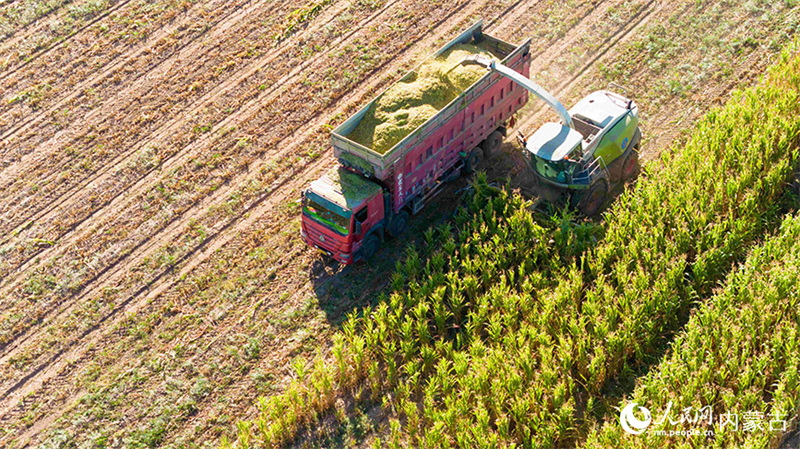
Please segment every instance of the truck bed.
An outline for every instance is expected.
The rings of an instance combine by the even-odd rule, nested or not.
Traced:
[[[441,126],[449,122],[458,113],[462,111],[497,79],[498,75],[493,75],[488,72],[427,121],[386,152],[382,154],[347,137],[358,125],[375,102],[383,93],[379,95],[333,131],[332,140],[335,155],[343,165],[353,168],[367,175],[381,180],[390,178],[393,173],[392,169],[397,162],[401,165],[406,154],[413,150]],[[519,59],[519,55],[529,53],[530,39],[518,46],[513,45],[483,33],[482,22],[479,22],[442,47],[428,58],[435,58],[457,44],[469,44],[476,45],[489,52],[503,63],[506,64],[515,59]],[[419,65],[408,74],[417,69]]]

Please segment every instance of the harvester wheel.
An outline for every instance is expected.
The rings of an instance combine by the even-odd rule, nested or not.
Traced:
[[[482,162],[484,158],[484,153],[483,149],[479,147],[475,147],[469,154],[466,161],[465,166],[465,170],[466,174],[471,174],[475,172],[477,167],[479,167]]]
[[[800,196],[800,172],[796,172],[794,175],[792,186],[794,189],[796,194]]]
[[[639,166],[638,155],[638,149],[634,148],[626,157],[623,163],[622,167],[621,180],[626,181],[632,179],[637,174]]]
[[[393,237],[397,237],[403,234],[407,230],[409,221],[409,214],[403,210],[394,215],[390,223],[388,231]]]
[[[364,242],[360,250],[364,260],[368,261],[372,259],[380,248],[380,241],[377,236],[378,235],[373,234],[368,237]]]
[[[498,131],[494,131],[482,142],[482,147],[486,156],[489,157],[495,156],[498,152],[503,142],[503,137],[502,133]]]
[[[605,202],[608,192],[608,182],[604,179],[600,179],[589,187],[586,191],[581,194],[579,198],[578,207],[580,213],[587,217],[591,217],[597,214],[601,209]]]

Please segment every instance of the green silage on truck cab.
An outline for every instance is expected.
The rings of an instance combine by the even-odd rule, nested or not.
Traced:
[[[351,211],[359,206],[366,200],[383,191],[380,186],[342,167],[338,167],[312,183],[310,190],[329,201],[344,209]]]

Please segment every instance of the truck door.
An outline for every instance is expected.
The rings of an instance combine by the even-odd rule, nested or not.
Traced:
[[[371,230],[382,223],[385,217],[384,197],[383,194],[379,194],[364,202],[363,207],[354,213],[354,232],[359,230],[362,232],[356,232],[357,236],[355,240],[359,241],[369,234]],[[382,234],[378,234],[380,238],[383,238]]]
[[[363,238],[368,232],[371,227],[370,222],[368,219],[369,213],[368,215],[369,209],[366,203],[361,210],[357,211],[354,215],[355,227],[354,231],[356,232],[357,236],[357,240],[362,240]]]

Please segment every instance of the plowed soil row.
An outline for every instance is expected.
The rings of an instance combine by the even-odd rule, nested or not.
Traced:
[[[42,105],[40,113],[30,115],[23,126],[8,131],[17,137],[11,147],[26,156],[0,172],[0,187],[22,203],[21,207],[3,209],[4,217],[12,220],[3,224],[3,230],[21,231],[20,225],[27,220],[47,221],[41,212],[56,199],[75,192],[75,187],[86,187],[86,181],[94,182],[99,172],[111,168],[126,155],[142,148],[141,136],[152,132],[172,115],[192,110],[190,100],[200,96],[196,78],[209,78],[206,72],[213,73],[225,64],[235,65],[241,61],[241,41],[232,46],[229,41],[258,35],[265,17],[286,13],[291,5],[270,4],[271,8],[265,8],[265,2],[238,3],[220,2],[216,4],[215,15],[206,11],[185,14],[170,26],[156,32],[155,36],[117,59],[109,59],[109,65],[94,71],[93,76],[81,78],[82,74],[64,71],[80,81],[75,88],[65,90],[64,95],[53,98],[53,105]],[[209,23],[219,27],[219,32],[210,39],[203,27],[193,27],[203,16],[217,20]],[[25,181],[32,176],[39,181],[34,189]],[[195,71],[188,63],[201,64],[202,70]],[[23,136],[26,130],[31,130],[29,141]],[[198,61],[196,55],[204,53],[207,57]],[[254,13],[261,9],[268,9],[260,16]],[[59,115],[59,120],[52,120],[53,114]],[[36,148],[35,153],[24,148]],[[70,85],[68,81],[58,85]]]
[[[52,0],[44,2],[23,1],[3,7],[3,16],[15,15],[11,10],[28,8],[37,4],[36,14],[26,14],[23,20],[24,25],[15,21],[18,26],[0,40],[0,54],[6,55],[0,65],[0,72],[4,78],[14,77],[19,71],[42,55],[68,44],[69,40],[121,8],[132,0],[93,0],[73,1]]]
[[[3,126],[1,137],[6,144],[21,138],[17,134],[20,126],[30,120],[33,114],[89,78],[98,70],[124,56],[133,48],[141,44],[183,13],[188,12],[192,6],[203,9],[197,2],[167,0],[163,2],[146,2],[139,0],[123,0],[79,30],[52,46],[33,55],[14,69],[8,69],[2,73],[3,104],[0,110],[0,119]],[[20,155],[15,154],[10,157],[4,154],[3,165],[7,165]],[[31,148],[24,146],[15,153]]]

